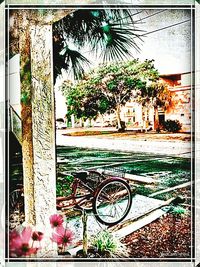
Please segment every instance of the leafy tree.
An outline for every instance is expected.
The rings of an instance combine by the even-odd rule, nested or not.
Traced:
[[[163,87],[160,86],[158,81],[159,77],[158,71],[154,67],[153,60],[145,60],[144,62],[140,62],[137,58],[130,61],[99,65],[99,68],[93,70],[85,76],[83,80],[73,85],[64,86],[63,91],[67,99],[67,103],[70,108],[71,114],[75,114],[78,118],[83,117],[94,117],[100,114],[115,112],[119,129],[121,129],[121,120],[120,115],[121,107],[125,105],[131,99],[142,103],[143,104],[152,103],[156,102],[157,105],[162,102],[158,93]]]
[[[95,88],[91,87],[88,80],[84,79],[79,82],[80,83],[74,84],[68,80],[63,83],[61,88],[60,88],[66,98],[66,102],[68,109],[67,116],[74,115],[78,118],[84,118],[82,119],[91,118],[95,118],[100,112],[101,114],[105,113],[106,109],[100,109],[101,105],[99,107],[98,102],[98,101],[102,101],[99,99],[99,94],[100,93],[96,92]]]
[[[116,60],[122,60],[131,56],[131,49],[135,48],[138,52],[140,49],[137,42],[137,38],[141,40],[140,34],[141,30],[138,29],[137,25],[140,21],[134,21],[133,17],[141,12],[125,9],[80,9],[67,16],[60,21],[54,24],[53,30],[54,42],[54,66],[55,64],[54,78],[55,78],[62,73],[62,68],[73,74],[75,79],[80,79],[84,73],[84,69],[91,63],[84,55],[80,53],[80,49],[84,48],[95,56],[99,60],[106,62]]]

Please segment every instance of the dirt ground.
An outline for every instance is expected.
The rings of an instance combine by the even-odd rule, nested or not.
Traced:
[[[105,128],[90,128],[86,130],[86,129],[79,128],[81,129],[76,128],[78,129],[71,129],[61,130],[63,135],[70,136],[95,136],[99,138],[114,139],[112,138],[119,139],[142,140],[149,141],[147,140],[168,141],[191,141],[191,134],[189,133],[172,133],[162,132],[158,133],[154,131],[143,133],[139,131],[132,130],[128,130],[122,133],[117,132],[115,129]]]
[[[127,246],[130,250],[130,257],[133,258],[191,258],[191,219],[190,215],[180,216],[176,216],[171,214],[167,214],[133,233],[127,236],[123,241]]]

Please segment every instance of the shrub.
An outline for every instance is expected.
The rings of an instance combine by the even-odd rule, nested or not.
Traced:
[[[109,257],[128,257],[129,255],[129,251],[127,247],[117,238],[111,233],[105,230],[98,232],[97,235],[93,238],[92,243],[92,245],[99,255],[106,255]]]
[[[57,179],[56,190],[56,195],[59,196],[69,196],[72,192],[72,185],[73,179],[74,179],[72,175],[68,175],[62,178]]]
[[[186,215],[187,215],[187,210],[184,208],[180,206],[171,206],[170,210],[168,211],[171,213],[176,216],[178,216],[182,217]]]
[[[169,132],[179,132],[181,130],[182,126],[182,124],[177,120],[168,120],[164,122],[164,129],[168,131]]]
[[[143,186],[145,185],[141,185],[137,187],[135,192],[136,194],[140,194],[144,196],[147,196],[151,194],[153,190],[150,188]]]

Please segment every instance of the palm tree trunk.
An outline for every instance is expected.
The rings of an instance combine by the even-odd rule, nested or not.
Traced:
[[[159,120],[158,107],[156,107],[158,106],[154,107],[155,116],[154,123],[154,129],[157,130],[159,129]]]
[[[142,108],[144,109],[144,113],[143,124],[143,129],[146,133],[147,131],[147,124],[146,126],[147,120],[147,107]]]

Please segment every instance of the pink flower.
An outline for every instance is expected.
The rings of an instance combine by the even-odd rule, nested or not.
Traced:
[[[52,228],[61,226],[63,222],[63,217],[61,215],[53,214],[55,215],[51,215],[49,219],[50,219],[50,223]]]
[[[30,242],[32,234],[32,230],[31,227],[25,227],[20,235],[16,230],[15,230],[10,233],[10,244],[9,242],[11,256],[15,256],[19,257],[24,256],[28,256],[32,254],[36,254],[38,248],[34,248],[30,247]]]
[[[44,234],[43,233],[38,231],[34,231],[32,234],[32,240],[35,241],[41,241],[43,238]]]
[[[63,245],[65,247],[71,244],[73,239],[73,235],[72,231],[68,229],[63,227],[64,226],[61,226],[57,228],[56,233],[52,233],[52,237],[51,239],[52,241],[57,243],[59,245]]]

